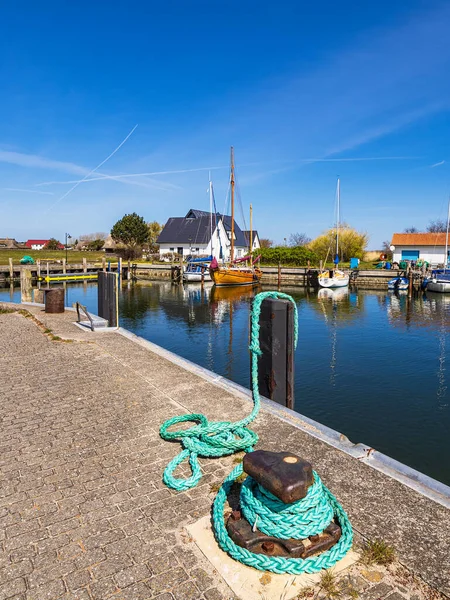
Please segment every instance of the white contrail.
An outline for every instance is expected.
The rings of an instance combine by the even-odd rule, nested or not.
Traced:
[[[228,164],[223,166],[213,166],[188,169],[170,170],[151,172],[146,172],[116,175],[102,175],[95,177],[89,177],[89,174],[78,183],[106,180],[122,180],[122,179],[160,175],[188,173],[195,172],[215,170],[230,169]],[[389,157],[374,157],[352,158],[306,158],[289,161],[275,161],[275,163],[279,162],[283,164],[298,164],[318,162],[344,162],[367,161],[394,160],[409,160],[417,158],[404,156],[396,157],[387,156]],[[70,180],[66,181],[54,181],[42,182],[36,185],[36,187],[42,186],[62,184],[70,184],[79,182],[76,180]],[[239,167],[254,166],[260,166],[267,163],[244,163]]]
[[[3,188],[3,190],[15,192],[22,192],[40,194],[46,195],[50,195],[54,196],[55,194],[51,192],[45,192],[36,190],[17,188]]]
[[[77,187],[106,163],[126,142],[129,139],[136,129],[138,125],[136,124],[133,128],[117,147],[115,148],[113,152],[109,155],[83,178],[79,180],[64,194],[54,203],[46,210],[44,214],[48,213],[51,209],[55,207],[58,203],[64,199]]]
[[[443,160],[441,161],[436,163],[430,166],[430,168],[434,168],[442,165],[445,164],[445,160]]]

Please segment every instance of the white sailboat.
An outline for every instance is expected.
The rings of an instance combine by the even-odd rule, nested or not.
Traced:
[[[433,292],[450,293],[450,271],[447,269],[448,265],[448,239],[449,233],[450,211],[450,197],[449,199],[447,220],[446,237],[446,241],[444,263],[444,269],[437,269],[432,271],[432,276],[426,285],[426,289]]]
[[[338,270],[339,258],[339,237],[340,215],[340,181],[338,178],[337,185],[337,211],[336,234],[336,252],[334,260],[335,268],[334,270],[325,270],[319,274],[318,281],[320,286],[326,288],[339,288],[349,286],[349,274],[339,269]]]

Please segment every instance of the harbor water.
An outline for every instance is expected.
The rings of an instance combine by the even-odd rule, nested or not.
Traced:
[[[324,290],[309,293],[304,288],[282,288],[293,297],[299,308],[299,342],[295,357],[295,410],[346,435],[353,442],[362,442],[445,483],[450,484],[450,327],[450,295],[425,293],[411,299],[406,294],[375,291]],[[195,284],[179,286],[168,282],[124,284],[120,297],[120,324],[140,336],[249,388],[249,354],[248,350],[249,318],[254,291],[240,288],[217,288]],[[95,284],[66,284],[66,306],[78,300],[97,313],[97,290]],[[0,288],[0,301],[20,301],[19,289]]]

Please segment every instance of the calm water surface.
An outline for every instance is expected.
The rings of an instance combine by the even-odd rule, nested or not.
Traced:
[[[450,374],[448,366],[450,359],[450,295],[428,293],[410,301],[407,296],[373,291],[323,290],[318,293],[307,293],[301,288],[283,288],[296,299],[299,310],[299,344],[296,352],[295,407],[297,411],[347,435],[354,442],[362,442],[450,485]],[[124,286],[120,298],[121,325],[139,335],[247,387],[249,383],[248,325],[253,292],[240,289],[202,288],[194,283],[184,287],[159,283]],[[66,305],[79,300],[97,312],[96,286],[91,284],[68,284],[66,288]],[[19,300],[19,292],[0,288],[0,300]]]

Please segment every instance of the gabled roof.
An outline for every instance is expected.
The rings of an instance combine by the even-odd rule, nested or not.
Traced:
[[[245,235],[244,236],[248,241],[249,244],[250,238],[250,230],[244,230],[241,232]],[[253,230],[252,232],[252,236],[253,242],[256,238],[256,236],[257,236],[259,240],[259,235],[257,230]]]
[[[0,238],[0,247],[5,247],[10,249],[15,248],[20,248],[21,245],[13,238]]]
[[[391,244],[395,246],[445,246],[446,240],[446,233],[393,233]]]
[[[41,240],[43,239],[30,239],[25,242],[25,246],[28,248],[31,248],[33,244],[34,245],[43,245],[45,246],[49,240],[47,239]],[[58,245],[59,250],[60,249],[64,249],[64,245],[60,243]]]
[[[157,244],[181,244],[186,243],[202,245],[207,245],[210,240],[210,221],[211,213],[194,209],[190,209],[185,217],[173,217],[168,220],[160,234],[157,240]],[[242,231],[235,222],[235,245],[241,247],[246,247],[248,244]],[[231,217],[227,216],[217,215],[217,219],[221,219],[227,232],[231,231]],[[213,224],[216,220],[216,216],[213,214]]]

